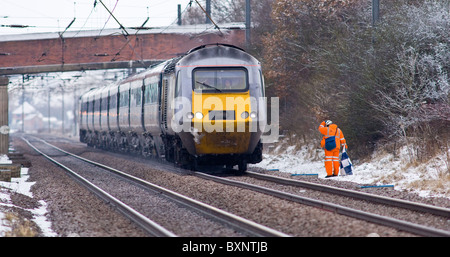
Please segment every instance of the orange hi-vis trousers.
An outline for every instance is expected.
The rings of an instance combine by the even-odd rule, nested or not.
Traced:
[[[325,149],[325,168],[328,176],[329,176],[333,175],[333,166],[334,168],[334,175],[337,175],[335,176],[339,175],[339,170],[340,166],[339,155],[340,149],[336,147],[336,148],[331,151],[329,151]]]

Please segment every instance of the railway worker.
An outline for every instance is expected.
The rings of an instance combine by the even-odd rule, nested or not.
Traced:
[[[323,134],[323,137],[321,141],[321,146],[325,151],[325,167],[327,174],[326,178],[332,177],[334,176],[338,176],[340,167],[339,154],[341,147],[348,149],[344,136],[343,132],[339,129],[337,125],[330,120],[326,120],[321,123],[318,129],[321,134]],[[334,173],[332,172],[334,167]]]

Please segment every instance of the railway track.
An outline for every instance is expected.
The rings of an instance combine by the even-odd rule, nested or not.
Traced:
[[[296,188],[298,192],[299,187],[322,191],[333,195],[342,194],[344,199],[350,197],[359,201],[372,201],[381,206],[389,205],[401,208],[411,209],[415,212],[427,214],[438,215],[448,220],[449,216],[449,209],[401,200],[379,196],[338,188],[308,182],[265,175],[253,172],[247,172],[245,176],[233,176],[227,179],[198,172],[193,173],[180,171],[170,164],[159,163],[159,168],[166,170],[165,166],[167,166],[167,170],[180,174],[192,174],[200,178],[210,180],[235,187],[243,188],[264,194],[268,194],[291,202],[295,202],[315,207],[354,218],[385,226],[390,227],[413,234],[425,236],[450,236],[449,231],[438,229],[428,226],[416,224],[414,220],[410,222],[397,218],[386,217],[382,215],[363,211],[349,207],[342,206],[324,201],[309,198],[272,189],[267,189],[261,186],[256,185],[259,181],[268,180],[272,182],[264,182],[276,185],[273,188],[285,185],[285,187]],[[255,181],[247,183],[238,182],[241,179],[250,179]],[[72,155],[69,152],[59,149],[65,155]],[[196,210],[200,212],[206,212],[203,210]],[[246,234],[252,235],[253,231]],[[278,236],[285,236],[284,233]],[[441,227],[448,227],[446,225]]]
[[[66,171],[79,182],[103,200],[111,205],[128,218],[134,222],[145,231],[154,236],[161,236],[174,237],[178,235],[149,218],[144,214],[127,204],[118,197],[113,196],[116,192],[112,192],[102,188],[91,181],[101,180],[98,175],[92,176],[80,175],[80,170],[68,167],[69,165],[61,163],[64,161],[55,159],[72,157],[72,161],[64,160],[74,167],[82,166],[76,163],[75,165],[73,160],[80,162],[88,163],[98,168],[94,173],[103,172],[101,176],[105,176],[105,170],[109,173],[114,173],[114,177],[121,180],[120,183],[126,183],[118,188],[129,187],[139,187],[141,191],[137,190],[126,189],[126,191],[134,191],[141,192],[144,190],[151,194],[155,194],[170,200],[180,206],[201,214],[221,224],[226,227],[238,231],[244,235],[253,236],[284,237],[290,236],[286,234],[230,213],[193,199],[173,191],[148,182],[106,165],[94,162],[61,149],[41,139],[34,139],[33,144],[27,138],[21,137],[25,142],[37,152]],[[119,182],[109,182],[108,183],[115,184]],[[38,148],[36,144],[42,144]],[[59,154],[55,154],[55,150],[59,152]],[[50,146],[53,151],[48,149]],[[46,146],[47,150],[43,150]]]
[[[298,187],[309,188],[309,189],[321,191],[333,194],[345,196],[353,198],[392,206],[420,212],[428,213],[441,216],[450,219],[450,209],[442,207],[430,205],[393,198],[387,197],[351,190],[314,183],[309,182],[283,178],[274,176],[267,175],[259,173],[248,171],[247,175],[254,178],[262,180],[274,182],[280,184],[289,185]]]
[[[439,236],[446,237],[450,236],[450,232],[445,230],[434,228],[390,217],[380,215],[343,206],[328,202],[281,191],[253,184],[211,175],[196,171],[193,175],[220,183],[247,189],[284,199],[316,207],[363,220],[405,231],[422,236]],[[385,197],[333,187],[330,186],[295,180],[260,174],[248,171],[246,174],[250,177],[275,183],[297,187],[306,187],[314,190],[318,190],[334,194],[339,194],[344,196],[383,204],[407,209],[424,213],[429,213],[435,215],[439,215],[448,219],[450,216],[450,209],[439,207]]]

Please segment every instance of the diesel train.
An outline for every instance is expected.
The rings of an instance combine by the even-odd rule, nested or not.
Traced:
[[[238,172],[246,171],[248,163],[259,163],[262,159],[262,147],[261,138],[266,122],[267,111],[264,95],[264,79],[259,61],[239,47],[225,44],[211,44],[197,47],[180,56],[163,62],[111,85],[92,89],[81,96],[79,113],[80,123],[80,141],[90,146],[108,150],[140,154],[147,157],[162,158],[186,168],[195,169],[200,165],[225,165],[228,169],[238,165]]]

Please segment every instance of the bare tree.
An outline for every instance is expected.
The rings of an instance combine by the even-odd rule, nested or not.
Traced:
[[[381,139],[396,141],[414,136],[425,145],[424,139],[439,137],[443,141],[448,140],[449,112],[450,37],[448,31],[450,27],[448,16],[450,11],[448,1],[426,0],[415,0],[383,1],[381,7],[382,13],[380,21],[375,28],[371,25],[371,0],[340,1],[336,0],[275,0],[273,6],[271,15],[274,30],[263,37],[265,74],[270,87],[268,91],[280,97],[282,125],[302,135],[318,121],[325,118],[337,120],[346,133],[349,143],[359,156],[367,155]]]

